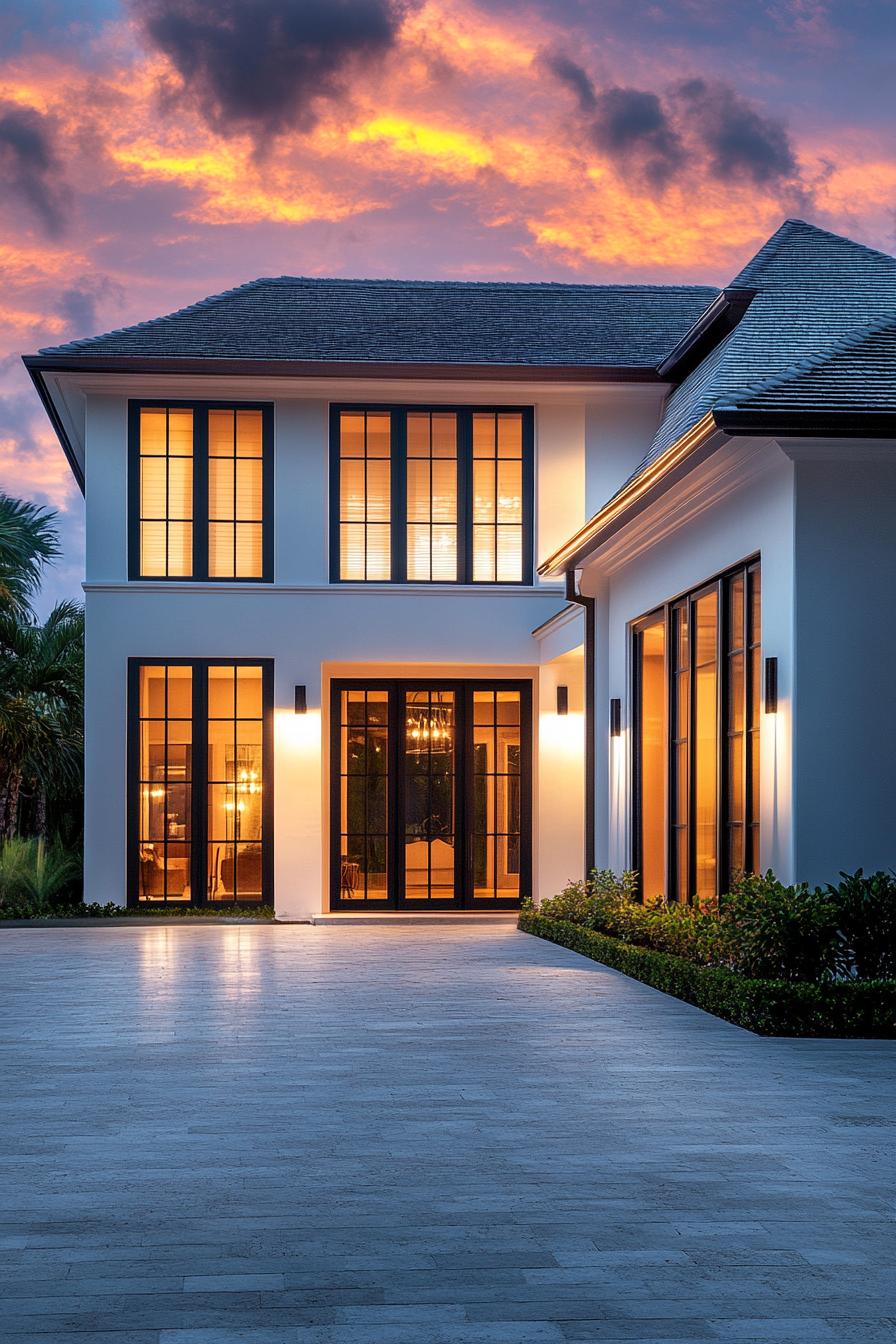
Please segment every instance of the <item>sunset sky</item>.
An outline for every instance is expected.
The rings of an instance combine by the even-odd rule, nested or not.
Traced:
[[[257,276],[277,274],[725,283],[785,217],[794,214],[887,251],[896,251],[894,0],[671,0],[655,5],[622,0],[479,0],[134,0],[0,0],[0,488],[53,505],[62,512],[66,557],[47,584],[46,599],[80,595],[83,504],[18,358],[42,346],[147,319]]]

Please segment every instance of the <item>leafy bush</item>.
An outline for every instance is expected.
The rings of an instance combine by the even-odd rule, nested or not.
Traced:
[[[740,973],[753,978],[798,981],[820,981],[834,978],[844,968],[843,947],[839,932],[839,915],[837,901],[829,891],[802,884],[784,886],[770,871],[763,876],[743,875],[719,902],[719,914],[725,963]]]
[[[684,904],[659,900],[643,905],[638,898],[636,873],[624,873],[620,878],[607,871],[593,873],[587,882],[571,882],[557,897],[541,902],[538,913],[548,918],[565,920],[628,943],[681,957],[701,965],[723,967],[754,978],[794,981],[823,981],[839,977],[884,978],[896,975],[896,880],[883,874],[844,876],[839,888],[811,888],[806,884],[784,885],[772,874],[742,876],[718,902]]]
[[[0,916],[7,918],[40,918],[57,913],[78,901],[81,875],[81,859],[56,843],[48,845],[43,839],[25,839],[17,837],[6,841],[0,848]]]
[[[860,868],[852,875],[841,872],[841,882],[835,887],[829,885],[828,890],[837,907],[843,955],[848,973],[860,979],[896,979],[896,876],[879,871],[866,876]]]
[[[546,917],[530,907],[521,912],[519,926],[522,930],[568,948],[747,1029],[763,1035],[896,1039],[896,982],[847,980],[809,983],[784,979],[764,980],[750,978],[723,967],[698,965],[690,960],[648,948],[635,946],[572,922]]]

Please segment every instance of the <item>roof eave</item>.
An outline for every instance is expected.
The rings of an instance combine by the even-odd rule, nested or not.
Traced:
[[[77,485],[83,496],[85,492],[85,479],[84,470],[76,454],[67,431],[60,417],[53,399],[46,385],[42,369],[33,362],[33,357],[23,357],[23,360],[47,415],[60,443]]]
[[[714,415],[711,410],[694,426],[677,440],[565,543],[537,568],[542,577],[555,577],[580,567],[590,554],[652,503],[686,473],[716,450],[722,441]]]
[[[405,379],[542,382],[614,382],[655,384],[665,382],[652,366],[510,364],[410,363],[396,362],[221,358],[146,356],[105,356],[72,353],[65,355],[34,355],[22,357],[33,378],[36,372],[161,373],[186,376],[207,375],[283,377],[297,378],[308,377]]]
[[[716,407],[713,413],[717,425],[729,436],[751,435],[761,431],[772,436],[783,435],[794,437],[823,435],[828,438],[896,437],[896,411],[814,411],[766,409],[747,409],[735,407]]]

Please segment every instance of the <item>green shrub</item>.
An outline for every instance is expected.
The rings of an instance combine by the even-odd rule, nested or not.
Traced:
[[[80,892],[81,858],[69,852],[57,843],[48,845],[43,839],[12,838],[0,846],[0,916],[7,918],[39,918],[54,914],[76,902]]]
[[[593,873],[588,882],[571,883],[556,897],[542,902],[538,912],[549,918],[566,920],[631,944],[682,957],[701,965],[724,967],[752,977],[800,981],[829,979],[849,971],[850,957],[839,925],[838,902],[833,892],[803,885],[785,886],[770,872],[763,876],[742,876],[720,901],[705,904],[656,901],[644,905],[638,898],[636,874]],[[882,923],[887,909],[896,926],[896,901],[889,907],[881,897],[875,905]],[[872,963],[870,949],[863,964],[876,966],[879,975],[881,963]]]
[[[765,1035],[895,1039],[896,1035],[896,981],[861,981],[853,980],[806,983],[787,979],[765,980],[749,978],[723,967],[698,965],[684,958],[623,942],[577,924],[544,916],[530,907],[521,911],[519,927],[524,931],[573,950],[746,1029]]]
[[[743,875],[719,902],[719,914],[725,963],[732,969],[752,978],[794,981],[820,981],[834,978],[843,968],[843,946],[839,935],[837,902],[829,891],[802,884],[784,886],[770,871],[764,875]]]
[[[893,874],[879,871],[866,876],[860,868],[852,875],[841,872],[841,882],[835,887],[829,885],[828,890],[837,907],[843,954],[849,973],[860,979],[896,979],[896,879]]]

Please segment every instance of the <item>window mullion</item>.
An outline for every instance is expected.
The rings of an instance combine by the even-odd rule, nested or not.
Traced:
[[[207,711],[208,662],[195,660],[191,663],[193,688],[192,701],[193,715],[191,757],[192,836],[191,879],[194,884],[193,902],[205,904],[208,893],[207,792],[208,788]]]
[[[407,582],[407,411],[393,411],[390,420],[391,452],[390,492],[391,581],[401,583]]]
[[[209,577],[208,546],[209,529],[208,522],[208,406],[204,404],[194,404],[193,479],[193,577],[197,580],[205,580]]]
[[[457,553],[457,582],[463,584],[470,584],[473,578],[473,526],[472,414],[472,410],[460,410],[457,414],[457,467],[458,477],[457,500],[457,528],[458,532]]]

